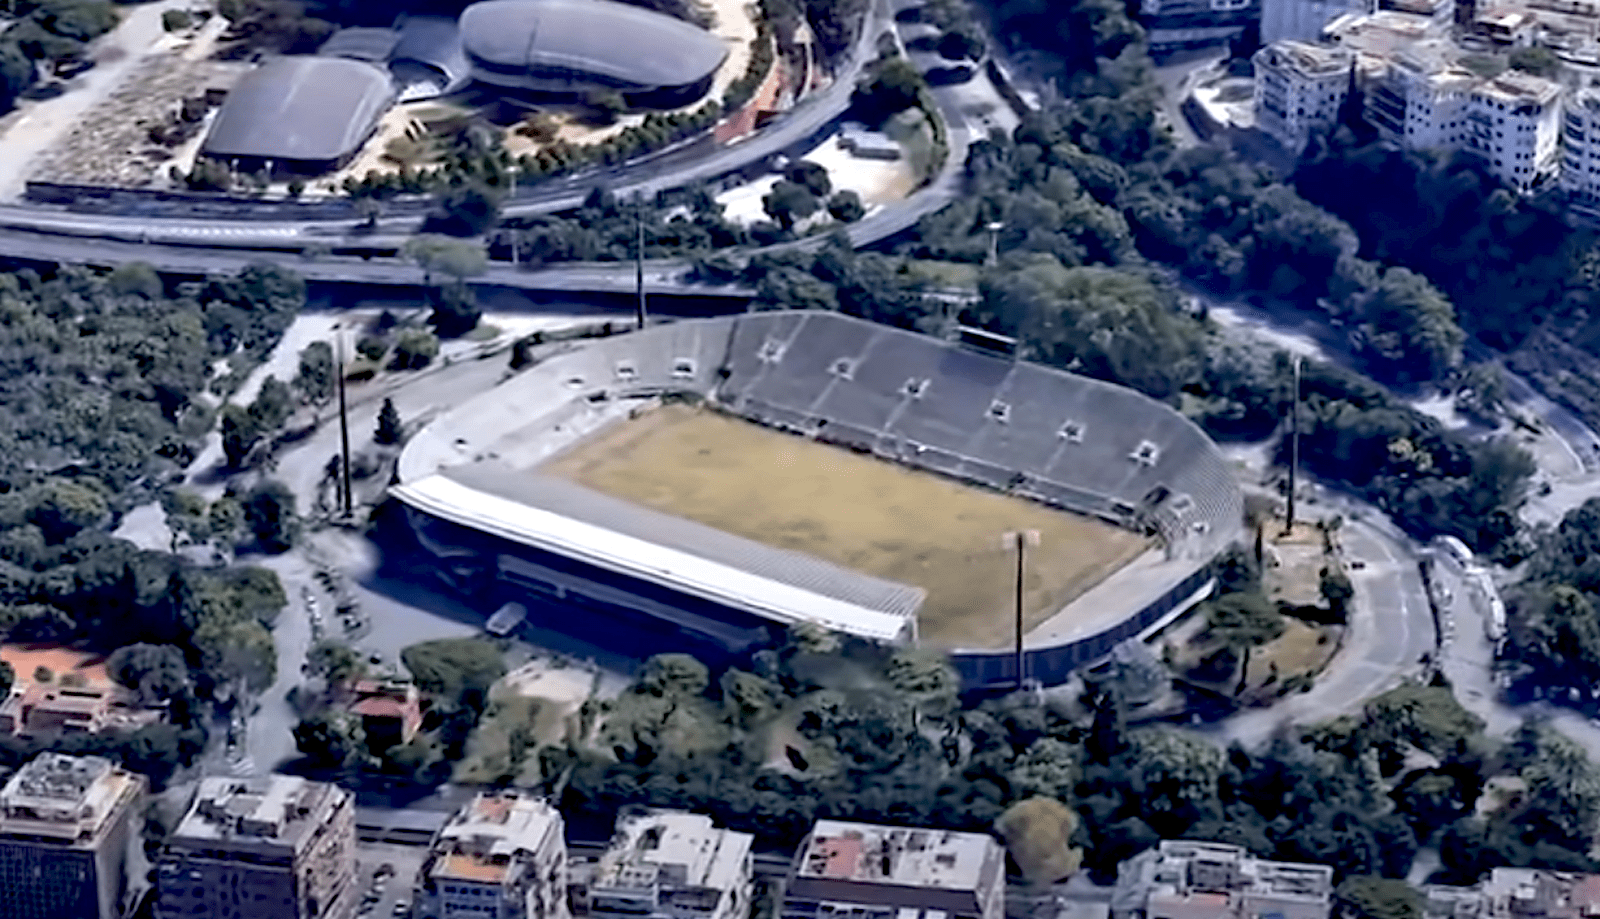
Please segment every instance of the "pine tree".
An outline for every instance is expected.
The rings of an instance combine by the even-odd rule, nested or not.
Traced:
[[[391,445],[399,443],[402,435],[402,423],[398,412],[390,398],[385,398],[379,412],[374,438],[375,442],[382,445]]]

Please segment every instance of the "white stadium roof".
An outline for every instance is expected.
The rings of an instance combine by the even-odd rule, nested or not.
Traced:
[[[810,622],[838,631],[880,641],[901,641],[914,624],[914,615],[872,608],[825,595],[780,580],[485,491],[438,473],[390,489],[405,504],[442,519],[623,574],[666,584],[691,595],[702,597],[784,624]]]

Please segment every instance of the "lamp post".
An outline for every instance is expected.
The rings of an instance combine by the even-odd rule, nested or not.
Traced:
[[[992,266],[998,262],[998,235],[1005,225],[1002,221],[992,221],[986,224],[986,229],[989,234],[989,250],[986,262],[986,266]]]

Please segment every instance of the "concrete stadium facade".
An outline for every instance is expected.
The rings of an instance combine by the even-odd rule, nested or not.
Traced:
[[[583,627],[626,654],[719,647],[734,657],[749,652],[794,622],[809,621],[875,641],[916,642],[916,598],[900,586],[750,543],[674,518],[529,485],[524,470],[636,410],[644,399],[692,398],[758,423],[1154,535],[1159,547],[1114,573],[1025,635],[1024,676],[1051,686],[1110,652],[1117,643],[1158,628],[1210,592],[1212,560],[1242,534],[1242,497],[1226,462],[1203,431],[1169,407],[1125,388],[830,312],[776,312],[676,322],[589,343],[545,360],[432,422],[406,445],[393,492],[432,568],[484,605],[531,598],[555,630]],[[1016,657],[1008,648],[945,648],[970,688],[998,687],[1017,681]]]

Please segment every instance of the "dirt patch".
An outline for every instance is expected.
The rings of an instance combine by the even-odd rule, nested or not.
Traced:
[[[1092,520],[762,427],[712,411],[671,405],[616,425],[547,462],[541,471],[566,477],[586,487],[779,548],[801,552],[870,575],[924,588],[928,596],[918,618],[921,639],[941,647],[1000,647],[1011,641],[1015,557],[1001,537],[1006,531],[1037,530],[1040,544],[1029,551],[1024,602],[1026,627],[1031,629],[1143,552],[1150,543],[1144,537]]]
[[[1292,618],[1286,618],[1286,629],[1280,637],[1256,650],[1251,656],[1247,685],[1251,690],[1271,692],[1278,685],[1302,676],[1308,677],[1320,673],[1339,646],[1336,633],[1338,627],[1316,627]]]
[[[1267,550],[1262,578],[1264,591],[1270,600],[1290,607],[1318,605],[1322,603],[1321,588],[1321,571],[1333,563],[1327,553],[1324,532],[1313,524],[1297,523],[1292,532],[1285,533],[1279,520],[1272,520],[1264,524]]]

